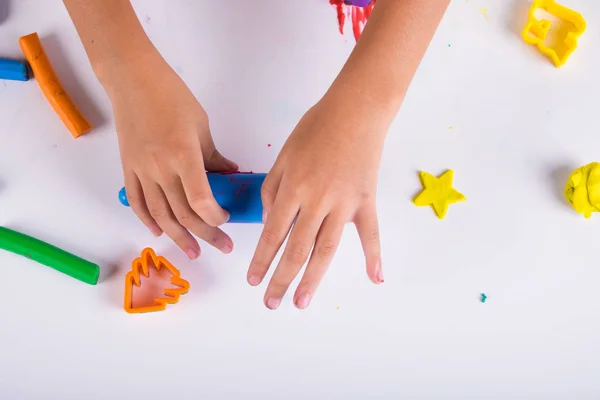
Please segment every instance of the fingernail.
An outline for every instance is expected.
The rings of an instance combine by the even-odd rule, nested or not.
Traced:
[[[151,228],[150,227],[151,232],[155,237],[159,237],[161,236],[163,232],[159,227],[155,226]]]
[[[306,309],[309,305],[311,300],[311,296],[308,294],[302,294],[298,299],[296,303],[297,308],[302,309]]]
[[[248,281],[250,285],[255,286],[259,285],[261,281],[261,278],[255,275],[248,277]]]
[[[262,220],[263,224],[265,224],[267,219],[267,214],[266,210],[263,210],[262,215]]]
[[[224,252],[222,253],[228,254],[232,252],[233,248],[231,246],[227,245],[225,246],[224,246],[222,250]]]
[[[281,300],[276,298],[269,298],[266,303],[267,307],[272,310],[274,310],[278,308],[281,302]]]
[[[188,257],[190,260],[194,260],[194,259],[198,258],[199,254],[195,249],[189,249],[185,251],[185,253]]]
[[[383,274],[381,267],[379,267],[376,273],[376,278],[379,283],[384,283],[384,279]]]

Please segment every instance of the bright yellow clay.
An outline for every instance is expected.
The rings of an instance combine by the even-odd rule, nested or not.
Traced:
[[[423,186],[423,191],[414,198],[413,203],[418,206],[431,206],[435,212],[439,219],[444,219],[449,205],[458,202],[467,200],[464,195],[456,190],[452,187],[453,175],[453,170],[448,170],[437,178],[427,172],[421,171],[419,175]]]
[[[593,212],[600,212],[600,164],[596,162],[592,162],[573,171],[569,177],[565,187],[565,196],[568,201],[578,213],[583,214],[586,218],[590,218]]]
[[[582,15],[564,6],[559,4],[554,0],[534,0],[529,12],[528,21],[522,33],[523,40],[527,43],[532,45],[536,45],[541,52],[546,56],[550,58],[556,67],[560,67],[565,64],[572,52],[577,48],[579,36],[586,30],[586,22]],[[545,19],[538,20],[535,16],[535,13],[539,8],[554,16],[561,19],[560,26],[556,27],[556,34],[552,44],[548,42],[553,40],[549,35],[552,23]]]

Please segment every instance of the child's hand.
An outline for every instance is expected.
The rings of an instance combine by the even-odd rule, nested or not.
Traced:
[[[377,122],[377,113],[362,109],[350,112],[338,101],[325,97],[303,117],[288,139],[263,185],[262,194],[266,223],[249,269],[247,278],[250,285],[258,285],[262,280],[291,228],[291,233],[285,250],[267,288],[264,300],[267,307],[274,310],[278,307],[289,286],[310,256],[306,270],[294,296],[294,303],[299,308],[307,308],[336,251],[345,224],[350,221],[355,223],[362,242],[369,278],[375,283],[383,283],[378,225],[375,200],[377,176],[383,145],[383,139],[389,124]]]
[[[142,222],[157,236],[164,232],[193,260],[200,254],[200,247],[190,232],[226,253],[232,252],[233,241],[217,227],[226,222],[229,216],[215,201],[208,183],[205,171],[237,171],[238,165],[224,158],[216,149],[210,133],[207,114],[185,84],[158,54],[153,60],[140,61],[145,70],[130,71],[124,66],[106,87],[113,105],[129,203]]]

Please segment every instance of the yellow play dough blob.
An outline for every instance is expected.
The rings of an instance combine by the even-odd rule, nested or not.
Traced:
[[[567,181],[564,192],[566,199],[578,213],[583,214],[586,218],[590,218],[593,212],[600,212],[600,164],[596,162],[592,162],[573,171]]]

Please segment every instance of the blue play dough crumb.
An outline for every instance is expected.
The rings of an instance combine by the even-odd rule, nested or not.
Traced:
[[[486,302],[487,296],[483,293],[481,293],[481,297],[480,299],[481,303],[485,303]]]
[[[119,192],[119,200],[121,204],[127,207],[131,206],[130,205],[128,201],[126,191],[124,186]]]

